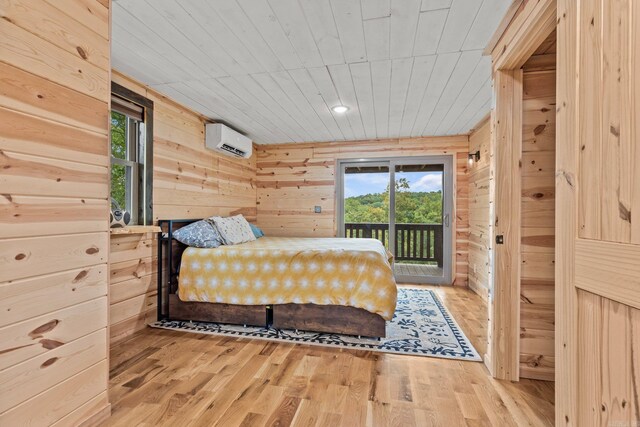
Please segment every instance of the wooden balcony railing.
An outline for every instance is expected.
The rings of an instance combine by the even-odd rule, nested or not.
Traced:
[[[443,229],[442,224],[396,224],[395,229],[395,261],[404,261],[436,262],[439,267],[442,267],[443,257],[442,249],[443,247]],[[380,240],[384,246],[388,248],[389,242],[389,224],[379,223],[345,223],[345,237],[350,238],[372,238]]]

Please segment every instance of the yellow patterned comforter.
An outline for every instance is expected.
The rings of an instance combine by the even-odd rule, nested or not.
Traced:
[[[322,305],[340,305],[361,308],[380,315],[387,320],[392,319],[396,306],[397,290],[391,266],[392,257],[377,239],[320,238],[290,238],[264,237],[255,241],[233,246],[223,246],[213,249],[187,248],[183,253],[179,278],[179,298],[183,301],[193,301],[251,305],[256,304],[311,303]]]

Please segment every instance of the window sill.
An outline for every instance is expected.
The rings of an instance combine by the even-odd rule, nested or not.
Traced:
[[[153,233],[157,233],[161,231],[161,229],[159,226],[151,225],[141,226],[128,226],[120,228],[110,228],[110,234],[113,235],[140,234]]]

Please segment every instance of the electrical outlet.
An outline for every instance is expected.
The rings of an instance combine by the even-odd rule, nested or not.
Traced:
[[[321,206],[314,206],[314,213],[321,213],[322,209]]]

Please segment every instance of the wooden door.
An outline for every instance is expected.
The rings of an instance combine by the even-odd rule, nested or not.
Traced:
[[[640,105],[640,3],[635,0],[558,0],[557,160],[556,275],[556,359],[557,425],[585,426],[598,425],[640,425]]]

